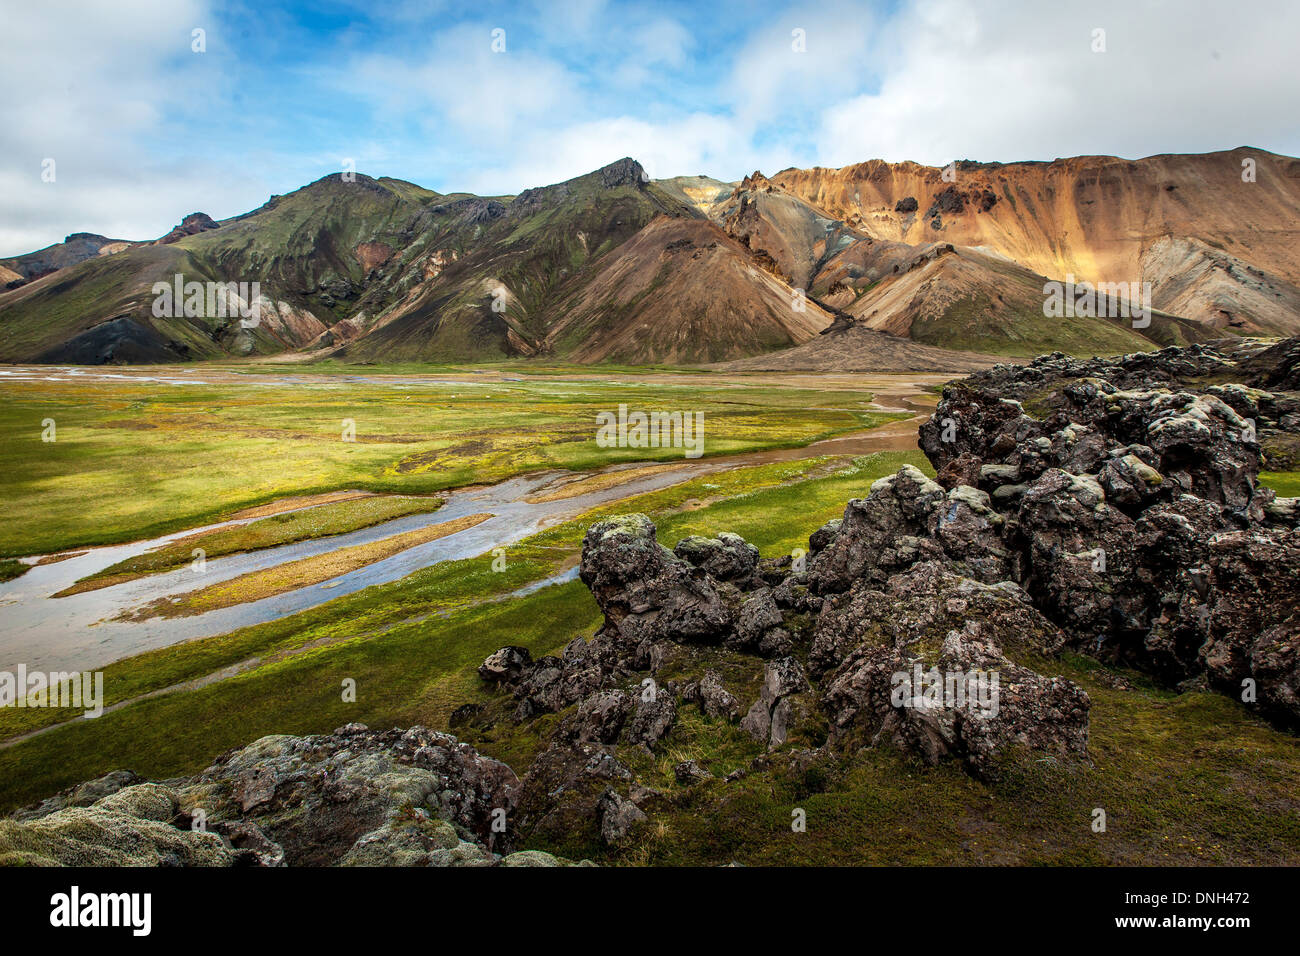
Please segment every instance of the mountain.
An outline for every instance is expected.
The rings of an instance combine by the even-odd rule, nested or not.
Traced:
[[[557,185],[532,189],[489,206],[472,204],[437,223],[421,237],[419,250],[406,256],[397,283],[409,290],[402,302],[377,319],[372,330],[343,345],[335,354],[348,360],[469,360],[517,355],[551,355],[578,362],[683,363],[723,360],[807,342],[833,319],[816,305],[796,312],[792,290],[754,267],[746,250],[705,218],[680,191],[648,181],[640,164],[628,159]]]
[[[560,302],[590,275],[591,264],[632,237],[658,214],[685,211],[646,182],[640,165],[627,159],[560,184],[526,190],[513,198],[488,201],[471,198],[440,211],[394,265],[394,282],[405,291],[400,302],[374,321],[373,331],[339,351],[341,357],[360,360],[469,360],[541,353]]]
[[[880,237],[859,213],[840,217],[755,171],[723,196],[704,182],[673,182],[697,207],[742,244],[760,266],[790,286],[805,290],[810,302],[837,316],[837,331],[847,322],[937,347],[1026,357],[1054,350],[1109,354],[1204,341],[1223,335],[1216,329],[1154,310],[1150,325],[1140,330],[1125,320],[1082,316],[1065,321],[1044,315],[1044,285],[1049,279],[986,247],[959,246],[921,235],[916,243]],[[864,369],[877,366],[861,352],[867,342],[879,342],[885,355],[895,352],[884,341],[856,335],[846,354],[858,355]],[[822,350],[804,348],[799,363]],[[967,368],[954,354],[947,368]],[[896,201],[909,216],[914,201]]]
[[[133,245],[129,241],[112,239],[91,233],[74,233],[66,237],[64,241],[30,253],[7,259],[0,259],[0,284],[6,289],[16,288],[36,278],[98,256],[112,254]]]
[[[324,332],[329,324],[354,313],[353,305],[387,307],[389,291],[370,287],[374,261],[410,244],[421,234],[432,205],[447,198],[408,183],[359,176],[347,182],[337,173],[286,196],[274,196],[260,209],[205,229],[195,214],[157,243],[144,243],[73,265],[0,295],[0,328],[6,330],[0,360],[65,362],[166,361],[301,349]],[[154,283],[172,283],[178,274],[188,282],[258,282],[265,301],[256,327],[245,327],[238,316],[154,315]]]
[[[834,318],[813,304],[796,309],[792,290],[752,265],[748,253],[676,192],[648,180],[640,164],[626,158],[582,177],[504,197],[443,195],[394,179],[331,175],[239,218],[218,222],[194,213],[164,238],[91,262],[81,262],[0,296],[0,360],[62,362],[165,361],[302,350],[352,361],[476,361],[544,354],[581,361],[684,362],[724,360],[796,345],[811,338]],[[257,282],[264,300],[260,324],[250,329],[236,316],[155,317],[153,285],[178,275],[200,282]]]
[[[957,163],[948,169],[875,161],[838,169],[789,169],[730,183],[699,175],[652,181],[630,157],[567,181],[504,196],[441,194],[402,180],[336,173],[224,222],[193,212],[158,240],[130,243],[82,233],[38,252],[1,261],[0,360],[86,363],[174,361],[294,352],[357,362],[423,361],[470,362],[534,356],[584,363],[727,363],[802,348],[790,361],[854,362],[864,369],[916,366],[899,348],[928,345],[927,361],[955,369],[973,368],[971,355],[1111,354],[1206,341],[1232,333],[1295,334],[1300,324],[1300,161],[1257,150],[1128,160],[1089,156],[1044,163]],[[1044,307],[1051,281],[1072,296],[1092,283],[1150,282],[1149,322],[1084,314],[1053,318]],[[186,282],[239,284],[198,309],[159,308],[155,283],[174,284],[178,274]],[[261,305],[257,321],[214,307]],[[1100,304],[1129,304],[1114,291],[1098,296]]]
[[[1152,342],[1160,346],[1189,344],[1219,338],[1223,333],[1201,324],[1153,310],[1149,325],[1139,331],[1129,319],[1079,315],[1068,319],[1044,316],[1044,277],[1008,260],[976,248],[934,243],[916,247],[884,242],[859,244],[827,265],[819,280],[827,289],[826,300],[867,327],[931,345],[1028,357],[1056,350],[1082,354],[1114,354],[1150,349]],[[879,277],[860,292],[851,291],[854,266],[858,264]]]
[[[1300,333],[1300,160],[1248,147],[1197,155],[1160,155],[1134,161],[1097,156],[1011,164],[959,162],[946,171],[909,162],[892,164],[878,160],[838,169],[787,169],[771,178],[779,188],[878,239],[913,245],[937,242],[973,247],[1008,259],[1037,274],[1062,281],[1069,276],[1095,283],[1151,281],[1154,308],[1218,328],[1279,335]]]
[[[833,316],[815,304],[803,301],[801,310],[794,307],[795,296],[789,286],[756,266],[746,248],[715,225],[706,221],[660,216],[601,261],[593,276],[564,303],[561,317],[547,338],[554,351],[581,362],[656,362],[681,364],[710,362],[779,349],[810,340],[833,321]]]

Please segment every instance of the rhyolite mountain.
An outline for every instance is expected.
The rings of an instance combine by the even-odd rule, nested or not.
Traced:
[[[583,363],[706,363],[758,358],[765,367],[814,367],[833,354],[841,368],[909,367],[910,342],[927,361],[966,369],[971,353],[1026,356],[1057,349],[1074,354],[1119,354],[1243,334],[1286,335],[1300,330],[1300,160],[1245,148],[1196,156],[1081,157],[1045,163],[956,163],[947,169],[876,161],[838,169],[789,169],[728,184],[702,175],[652,180],[629,158],[568,181],[500,197],[437,193],[398,179],[334,174],[224,222],[193,212],[157,241],[131,242],[78,233],[56,246],[0,262],[0,361],[69,363],[160,362],[288,353],[358,362],[495,360],[536,356]],[[152,285],[181,274],[190,282],[257,282],[264,297],[260,324],[249,329],[236,317],[154,317]],[[1138,329],[1126,318],[1044,316],[1044,282],[1151,282],[1152,321]]]
[[[1222,328],[1277,335],[1294,335],[1300,325],[1300,160],[1257,149],[1242,148],[1199,155],[1158,155],[1135,161],[1098,156],[1009,164],[962,162],[953,164],[946,181],[942,170],[906,163],[870,162],[838,169],[785,170],[772,178],[778,187],[877,238],[911,245],[939,242],[985,250],[1055,280],[1071,275],[1090,282],[1151,281],[1154,308]]]

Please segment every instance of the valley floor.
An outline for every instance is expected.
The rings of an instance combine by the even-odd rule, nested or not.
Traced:
[[[584,530],[600,517],[637,510],[651,516],[667,546],[690,534],[739,533],[770,558],[807,548],[809,534],[906,462],[933,473],[916,446],[916,427],[946,376],[746,374],[671,370],[327,369],[262,365],[113,370],[12,368],[0,375],[1,488],[12,517],[0,532],[0,552],[33,566],[0,587],[0,669],[20,661],[104,669],[107,713],[92,721],[66,710],[0,709],[0,809],[11,809],[123,766],[153,780],[196,773],[221,751],[272,733],[324,733],[349,722],[445,729],[464,705],[495,706],[476,672],[484,657],[506,643],[549,655],[598,627],[601,613],[574,573]],[[1084,686],[1093,701],[1089,765],[1037,764],[997,784],[980,783],[952,764],[930,769],[886,750],[868,750],[808,773],[783,764],[722,787],[721,778],[759,757],[761,748],[728,722],[685,716],[638,774],[665,794],[657,825],[628,847],[607,850],[583,830],[535,837],[537,848],[611,863],[1300,863],[1300,744],[1216,693],[1163,691],[1141,677],[1067,654],[1057,671]],[[703,411],[706,454],[688,461],[679,449],[599,448],[594,440],[596,415],[623,405],[647,411]],[[516,768],[527,766],[552,726],[546,718],[513,732],[457,727],[458,736]],[[682,788],[672,767],[689,756],[719,778],[715,787]],[[755,696],[757,676],[732,668],[720,650],[716,662],[743,701]],[[1091,807],[1106,807],[1111,831],[1103,841],[1090,829]],[[808,833],[790,833],[791,805],[808,809]],[[44,420],[54,419],[55,441],[40,441]],[[192,570],[195,547],[205,552],[202,574]],[[71,656],[40,658],[62,645]],[[355,702],[339,692],[354,680]]]

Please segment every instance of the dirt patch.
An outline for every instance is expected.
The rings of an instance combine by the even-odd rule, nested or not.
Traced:
[[[42,566],[54,564],[73,558],[79,557],[84,555],[89,552],[83,549],[79,551],[72,551],[49,555],[44,556],[35,562],[34,566]]]
[[[765,371],[874,372],[966,373],[989,367],[1000,360],[996,357],[977,353],[943,349],[852,324],[840,329],[830,330],[797,347],[754,357],[711,366],[711,370],[722,372]]]
[[[227,520],[240,520],[266,517],[313,506],[375,496],[373,492],[354,490],[347,490],[314,495],[287,497],[264,505],[243,509],[229,516]]]

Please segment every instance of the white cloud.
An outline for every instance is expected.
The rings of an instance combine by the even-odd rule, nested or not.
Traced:
[[[336,76],[340,87],[370,100],[382,114],[393,116],[413,114],[427,127],[445,136],[450,130],[466,150],[507,148],[522,125],[541,121],[581,98],[577,79],[557,63],[522,48],[521,37],[504,26],[505,52],[493,52],[493,29],[485,25],[463,25],[438,33],[417,58],[370,54],[361,56]]]
[[[203,0],[116,0],[113,4],[52,2],[8,7],[0,35],[0,88],[5,90],[0,161],[0,255],[13,255],[42,247],[74,231],[95,231],[117,238],[150,238],[166,232],[184,213],[207,207],[211,211],[241,198],[252,206],[266,198],[265,186],[222,167],[209,144],[194,150],[188,140],[178,140],[165,151],[151,150],[145,144],[168,136],[170,117],[192,104],[222,98],[225,88],[216,64],[191,49],[191,30],[205,27],[209,52],[225,42]],[[42,163],[48,158],[55,160],[55,182],[42,182]],[[197,152],[208,153],[209,162],[186,157]],[[214,126],[214,139],[221,139],[222,128]]]
[[[625,116],[571,125],[549,133],[534,135],[522,142],[506,156],[506,162],[472,174],[465,188],[480,193],[515,193],[523,189],[562,181],[592,171],[627,155],[639,160],[653,179],[689,173],[706,173],[732,161],[736,145],[741,142],[731,120],[698,113],[668,123],[653,123]]]
[[[955,158],[1008,161],[1104,153],[1134,158],[1161,152],[1199,152],[1249,145],[1293,153],[1300,145],[1294,110],[1300,99],[1300,75],[1286,66],[1300,28],[1300,5],[1281,3],[1232,8],[1202,0],[1165,4],[1098,3],[1072,9],[1050,4],[980,6],[978,16],[959,0],[924,0],[886,27],[875,47],[888,55],[879,91],[831,104],[821,110],[821,144],[825,164],[839,166],[874,158],[911,159],[939,166]],[[1093,53],[1093,29],[1105,29],[1105,53]]]
[[[876,15],[864,4],[840,2],[793,6],[774,15],[764,17],[735,56],[730,75],[722,92],[740,119],[756,126],[773,123],[780,116],[813,114],[825,101],[859,91],[875,70],[870,54],[878,23]]]
[[[942,164],[956,158],[1009,161],[1103,152],[1133,157],[1159,152],[1194,152],[1249,145],[1300,153],[1300,80],[1290,48],[1300,31],[1300,4],[1272,1],[1234,9],[1204,0],[1137,5],[1113,0],[1080,5],[913,0],[888,17],[859,2],[800,3],[743,16],[696,11],[677,17],[604,0],[518,7],[449,25],[459,7],[404,0],[337,34],[313,33],[310,47],[271,48],[257,62],[241,61],[241,38],[226,38],[208,0],[146,0],[77,4],[51,1],[7,10],[1,42],[0,256],[25,252],[84,229],[126,239],[159,236],[189,211],[230,216],[356,159],[359,171],[412,179],[436,188],[498,194],[571,178],[629,154],[659,177],[702,172],[724,180],[792,165],[842,165],[877,158]],[[258,18],[273,41],[292,18],[272,7]],[[190,31],[208,28],[208,55],[190,54]],[[58,183],[40,183],[41,159],[57,160]],[[507,53],[491,52],[491,29],[506,29]],[[1106,29],[1107,53],[1091,53],[1092,29]],[[794,29],[804,30],[806,53],[791,49]],[[359,22],[373,6],[356,0]]]
[[[624,88],[642,87],[653,90],[677,71],[688,67],[690,54],[696,45],[694,35],[677,21],[661,17],[641,25],[636,29],[631,43],[633,55],[626,57],[618,65],[611,78],[613,85]]]

